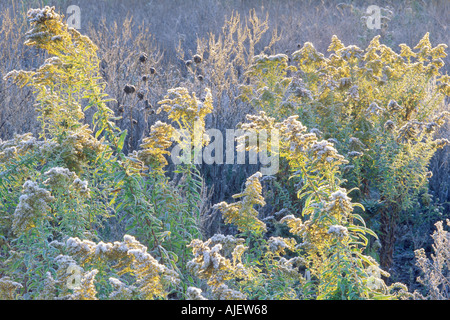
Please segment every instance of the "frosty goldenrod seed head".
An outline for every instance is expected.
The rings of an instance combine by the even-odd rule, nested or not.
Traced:
[[[41,23],[47,20],[52,20],[52,19],[56,20],[60,18],[60,16],[55,12],[55,8],[54,6],[52,7],[46,6],[42,9],[32,9],[28,10],[27,15],[29,21],[33,23]]]
[[[327,232],[328,233],[333,235],[337,237],[343,237],[348,236],[348,231],[346,227],[339,225],[333,225],[332,227],[331,225]]]
[[[237,226],[239,231],[248,231],[258,233],[266,231],[266,224],[257,218],[258,211],[254,209],[255,205],[265,206],[265,201],[261,194],[262,192],[262,187],[259,180],[262,176],[260,172],[258,172],[248,178],[245,184],[245,189],[242,193],[234,195],[233,198],[243,198],[239,201],[231,204],[224,202],[219,203],[215,207],[221,211],[226,222]]]
[[[202,296],[202,290],[198,288],[194,287],[188,287],[186,293],[188,301],[189,300],[209,300]]]
[[[38,186],[36,182],[27,179],[23,186],[23,191],[13,215],[13,222],[12,229],[15,234],[19,235],[24,233],[36,226],[47,213],[49,209],[48,204],[56,199],[50,194],[50,192]]]
[[[231,289],[225,284],[223,283],[213,289],[214,298],[217,300],[244,300],[247,298],[246,295],[236,290],[232,289]]]
[[[1,278],[0,279],[0,300],[15,300],[16,298],[17,290],[18,290],[23,287],[21,284],[14,281],[10,280],[10,278],[6,276],[5,276]]]
[[[58,189],[66,189],[70,183],[71,184],[74,180],[74,179],[78,179],[77,175],[69,170],[70,169],[59,167],[56,167],[52,168],[43,174],[48,178],[44,181],[44,184],[48,185],[53,188]]]
[[[133,236],[125,235],[122,242],[107,243],[101,242],[97,243],[87,240],[81,240],[78,238],[69,238],[66,242],[66,248],[71,255],[81,261],[82,265],[104,261],[116,261],[118,267],[122,267],[132,273],[136,278],[137,287],[126,287],[117,279],[110,279],[110,281],[117,291],[112,294],[112,298],[119,299],[133,295],[138,292],[146,299],[163,298],[167,295],[166,289],[170,286],[177,285],[179,281],[178,274],[172,270],[161,264],[152,256],[147,252],[147,248],[137,241]],[[93,274],[88,273],[85,277],[88,283],[93,283]],[[93,294],[92,288],[88,293],[81,292],[80,295]]]
[[[385,122],[384,127],[387,131],[391,132],[395,130],[396,126],[394,122],[391,120],[389,120]]]
[[[137,288],[134,286],[128,286],[124,283],[118,279],[111,276],[108,280],[111,285],[113,286],[114,290],[109,296],[109,299],[114,300],[130,300],[134,297],[133,296],[137,295]]]
[[[211,238],[205,242],[198,239],[193,239],[188,247],[192,248],[192,252],[195,258],[188,262],[187,266],[190,271],[202,279],[206,279],[208,284],[213,288],[213,292],[220,289],[221,285],[225,285],[226,281],[236,278],[248,278],[248,272],[241,262],[241,256],[248,248],[240,244],[236,245],[231,254],[232,261],[221,254],[222,246],[220,243],[216,244],[211,243]]]
[[[295,239],[290,239],[279,237],[270,237],[268,241],[268,247],[270,251],[276,254],[285,254],[285,250],[287,249],[292,251],[296,250],[295,249],[296,242]]]
[[[374,114],[376,115],[380,114],[380,112],[384,110],[383,108],[379,107],[377,103],[376,102],[372,102],[367,109],[366,112],[370,114]]]
[[[168,124],[164,123],[158,120],[151,128],[148,137],[144,138],[142,143],[139,147],[143,150],[139,150],[137,154],[139,159],[143,161],[147,165],[156,169],[161,169],[168,164],[166,159],[164,155],[169,155],[170,153],[167,149],[173,144],[172,137],[175,131],[175,128]]]
[[[437,140],[433,141],[433,145],[438,149],[441,149],[448,145],[450,145],[450,141],[448,139],[442,138],[440,139],[435,139]]]

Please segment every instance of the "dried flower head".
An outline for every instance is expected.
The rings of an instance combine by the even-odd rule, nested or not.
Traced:
[[[195,54],[193,57],[194,62],[197,64],[201,63],[202,62],[202,58],[199,54]]]
[[[149,135],[145,138],[140,146],[142,150],[138,150],[138,159],[139,159],[149,166],[156,169],[161,169],[168,164],[166,159],[164,155],[169,155],[170,153],[167,149],[171,146],[173,142],[171,139],[174,133],[175,129],[171,125],[164,123],[158,120],[151,128]]]
[[[15,300],[17,295],[16,291],[24,286],[21,285],[21,284],[11,280],[10,279],[9,277],[4,277],[0,278],[0,300]]]
[[[328,233],[340,238],[348,236],[348,230],[346,227],[339,225],[333,225],[331,226],[330,226],[327,232]]]
[[[191,248],[194,255],[193,259],[187,263],[188,270],[202,279],[206,279],[209,285],[215,288],[217,288],[226,281],[236,278],[248,278],[248,272],[241,262],[241,257],[244,251],[249,248],[239,244],[232,250],[232,261],[221,254],[222,248],[222,244],[212,244],[210,240],[204,242],[198,239],[195,239],[187,246]]]
[[[187,299],[190,300],[209,300],[202,296],[202,290],[198,288],[194,287],[188,287],[186,293]]]
[[[376,102],[372,102],[367,109],[366,112],[370,114],[378,115],[380,112],[384,110],[383,108],[379,107],[377,103]]]
[[[253,207],[256,205],[265,206],[265,201],[261,194],[262,192],[262,187],[259,180],[262,176],[260,172],[258,172],[248,178],[245,184],[245,190],[239,194],[233,195],[233,198],[243,198],[239,201],[231,204],[224,202],[215,205],[222,213],[226,223],[230,223],[236,225],[241,232],[247,231],[259,233],[266,231],[266,224],[257,218],[259,212]]]
[[[19,235],[36,226],[39,220],[44,217],[49,209],[49,203],[55,200],[55,198],[51,196],[50,192],[42,188],[38,187],[37,183],[28,179],[23,186],[23,192],[19,199],[19,203],[16,208],[13,215],[13,223],[12,228],[14,233]]]
[[[109,296],[109,299],[114,300],[130,300],[135,296],[137,295],[137,288],[134,286],[128,286],[124,283],[118,279],[113,277],[111,277],[108,279],[114,290]]]
[[[297,244],[295,240],[296,239],[290,238],[274,237],[270,237],[268,241],[268,247],[271,252],[278,255],[285,254],[285,250],[287,249],[293,251],[295,250],[295,245]]]
[[[127,94],[131,94],[135,92],[136,91],[135,86],[127,84],[126,86],[125,84],[124,91]]]
[[[54,167],[44,173],[44,176],[48,178],[44,182],[44,184],[49,186],[55,190],[64,190],[68,189],[68,187],[74,180],[78,178],[75,173],[66,168],[58,167]]]
[[[145,53],[141,53],[139,57],[139,61],[142,63],[145,63],[147,61],[148,57],[149,56]]]

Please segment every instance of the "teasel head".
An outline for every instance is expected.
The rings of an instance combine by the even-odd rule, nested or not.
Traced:
[[[202,58],[199,54],[195,54],[193,57],[194,62],[197,64],[201,63],[202,62]]]
[[[188,67],[192,65],[192,60],[186,60],[185,63],[186,67]]]
[[[199,81],[203,81],[204,79],[203,75],[198,75],[197,77]]]
[[[134,86],[132,85],[127,84],[126,86],[125,84],[124,91],[127,94],[131,94],[135,92],[136,90]]]
[[[146,53],[141,53],[140,58],[139,56],[139,60],[141,63],[145,63],[146,62],[148,57]]]
[[[142,79],[143,82],[147,82],[149,79],[149,75],[145,74],[147,75],[143,75],[141,79]]]
[[[150,70],[150,74],[152,74],[152,75],[156,73],[156,69],[153,67],[151,67]]]

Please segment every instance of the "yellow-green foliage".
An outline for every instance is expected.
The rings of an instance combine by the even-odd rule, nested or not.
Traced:
[[[233,198],[241,198],[243,199],[235,203],[229,204],[222,202],[215,206],[221,211],[226,223],[235,224],[240,232],[245,232],[260,233],[267,230],[266,229],[265,223],[261,221],[257,218],[258,212],[254,207],[255,205],[262,206],[266,205],[264,199],[261,195],[262,191],[262,187],[259,181],[259,179],[263,176],[258,172],[248,178],[245,184],[245,190],[239,194],[233,195]]]
[[[307,42],[297,51],[292,54],[292,63],[288,64],[288,56],[283,54],[269,56],[262,54],[254,57],[253,64],[247,72],[251,80],[249,85],[242,86],[241,98],[269,115],[280,119],[294,115],[299,117],[301,122],[324,138],[323,145],[333,142],[340,153],[346,156],[349,163],[343,172],[347,188],[359,188],[359,194],[353,193],[357,200],[381,203],[378,214],[381,224],[383,266],[387,267],[392,262],[393,234],[401,213],[413,209],[420,195],[427,192],[429,173],[428,165],[433,154],[450,142],[446,139],[435,139],[434,134],[449,115],[448,111],[442,111],[445,96],[449,95],[450,86],[449,77],[440,73],[447,45],[443,44],[432,47],[428,32],[413,49],[401,43],[399,54],[381,42],[377,35],[364,50],[353,45],[345,46],[336,36],[332,36],[328,57],[317,51],[312,43]]]
[[[261,111],[247,117],[238,129],[268,133],[268,140],[257,145],[246,144],[245,135],[237,137],[237,151],[269,152],[283,161],[284,176],[263,177],[259,171],[248,178],[242,191],[233,196],[234,203],[222,202],[216,205],[225,222],[237,228],[237,236],[216,233],[205,241],[201,232],[201,213],[208,201],[203,196],[204,185],[197,166],[191,162],[177,164],[174,173],[181,176],[177,184],[166,177],[167,156],[174,156],[169,149],[175,141],[192,156],[208,143],[206,120],[215,110],[212,91],[206,87],[203,98],[183,87],[171,88],[160,104],[158,114],[164,111],[171,123],[155,122],[137,150],[123,153],[127,132],[118,128],[100,79],[97,48],[90,39],[64,24],[52,7],[29,10],[28,18],[32,28],[26,35],[26,44],[46,51],[50,56],[37,71],[11,71],[6,77],[20,86],[31,86],[36,92],[36,107],[42,127],[39,139],[26,133],[0,143],[0,274],[0,299],[168,299],[170,294],[177,298],[200,299],[391,299],[420,296],[407,294],[407,287],[398,282],[388,287],[382,278],[390,276],[367,251],[371,239],[377,239],[377,234],[367,227],[363,218],[364,206],[356,201],[374,198],[383,203],[381,222],[387,227],[386,219],[412,206],[427,182],[427,165],[435,150],[445,145],[448,140],[434,140],[433,133],[445,120],[448,113],[435,113],[449,89],[449,77],[439,74],[446,45],[431,46],[427,34],[414,49],[401,45],[400,55],[374,38],[366,50],[344,44],[335,36],[328,50],[332,53],[328,59],[308,42],[292,56],[293,66],[286,54],[254,54],[255,45],[267,29],[267,21],[260,22],[253,11],[250,21],[255,34],[244,28],[232,16],[228,40],[210,38],[211,65],[226,66],[223,57],[235,56],[234,65],[244,67],[253,59],[247,71],[250,82],[240,87],[242,99]],[[437,289],[446,278],[430,269],[443,269],[448,262],[442,249],[449,240],[440,223],[435,238],[437,252],[432,266],[421,251],[416,251],[419,266],[429,275],[420,280],[429,286],[431,297],[443,297]],[[295,182],[295,195],[300,206],[290,206],[285,215],[261,217],[266,205],[263,182],[269,179],[278,180],[278,188],[285,190],[285,203],[292,200],[284,185],[287,179]],[[240,77],[233,73],[221,78],[217,69],[216,90],[229,93]],[[235,33],[240,44],[248,39],[250,50],[230,47]],[[92,124],[84,124],[84,110],[95,108]],[[196,65],[202,63],[203,46],[200,41]],[[361,189],[358,197],[351,197],[350,186]],[[110,241],[119,232],[124,241]],[[268,148],[278,142],[278,149]],[[221,79],[228,81],[221,87]]]
[[[190,95],[186,88],[178,87],[180,88],[170,89],[166,98],[158,103],[162,105],[157,112],[165,111],[172,122],[177,124],[179,129],[183,130],[182,137],[174,137],[182,144],[182,138],[190,140],[194,148],[200,148],[208,143],[209,139],[205,134],[205,117],[213,111],[212,96],[210,90],[206,89],[206,93],[203,102],[198,99],[195,94]]]

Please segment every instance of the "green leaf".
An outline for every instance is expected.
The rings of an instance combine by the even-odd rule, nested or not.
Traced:
[[[117,146],[117,151],[120,152],[122,151],[124,144],[127,133],[127,132],[126,128],[121,134],[118,141]]]

